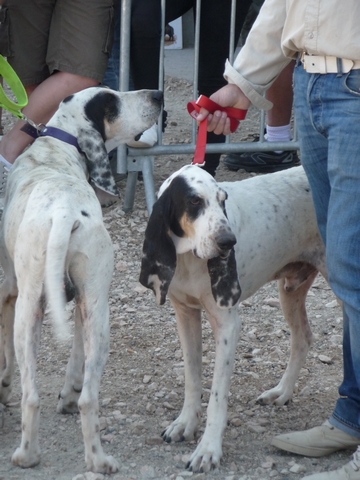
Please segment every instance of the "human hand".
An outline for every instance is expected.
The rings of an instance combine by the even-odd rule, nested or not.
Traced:
[[[249,99],[244,95],[240,88],[233,84],[228,84],[220,89],[210,96],[209,98],[223,107],[231,107],[246,110],[248,109],[251,103]],[[197,114],[196,119],[199,124],[208,117],[208,122],[207,131],[211,131],[217,134],[222,134],[226,135],[230,134],[230,120],[225,112],[220,111],[216,111],[211,115],[205,108],[201,108],[199,113]]]

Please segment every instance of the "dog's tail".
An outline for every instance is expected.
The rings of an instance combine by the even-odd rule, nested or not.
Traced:
[[[66,263],[66,257],[69,249],[69,245],[72,231],[78,227],[76,220],[74,223],[74,218],[69,217],[68,219],[62,217],[59,222],[54,217],[48,239],[45,266],[45,288],[47,300],[56,334],[60,341],[68,340],[70,332],[65,313],[66,299],[65,287]]]

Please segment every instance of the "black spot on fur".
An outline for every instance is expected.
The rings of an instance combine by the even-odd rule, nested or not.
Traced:
[[[111,91],[107,92],[102,91],[97,94],[85,105],[84,110],[86,116],[90,121],[92,125],[101,135],[105,142],[105,133],[104,122],[105,120],[110,123],[114,122],[116,118],[118,118],[120,110],[120,102],[118,97],[114,95]]]
[[[183,176],[176,176],[168,188],[164,193],[168,196],[169,208],[169,224],[171,231],[181,238],[185,235],[180,225],[180,219],[186,214],[189,220],[192,221],[196,220],[205,210],[205,204],[203,199],[197,195],[196,191],[189,185]]]
[[[83,216],[88,217],[89,217],[89,215],[86,211],[82,210],[81,213]]]
[[[63,100],[63,103],[68,103],[74,96],[73,94],[68,96]]]

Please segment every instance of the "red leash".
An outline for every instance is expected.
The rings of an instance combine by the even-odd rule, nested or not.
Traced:
[[[235,132],[238,127],[241,120],[245,119],[247,111],[230,107],[222,107],[204,95],[200,95],[198,100],[187,103],[187,110],[192,117],[196,119],[195,113],[198,113],[202,107],[211,113],[218,111],[226,112],[230,120],[230,129],[231,133]],[[208,117],[205,120],[201,122],[199,126],[196,147],[192,164],[201,166],[205,165],[204,159],[206,147]]]

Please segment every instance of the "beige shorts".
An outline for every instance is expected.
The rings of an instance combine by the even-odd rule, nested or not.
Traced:
[[[114,9],[114,0],[7,0],[5,6],[7,10],[6,14],[8,42],[7,58],[25,86],[41,83],[55,71],[61,71],[87,77],[101,82],[107,66],[113,39]]]

